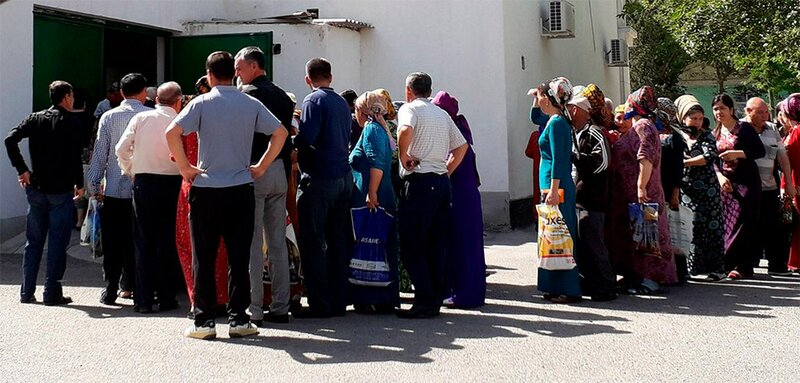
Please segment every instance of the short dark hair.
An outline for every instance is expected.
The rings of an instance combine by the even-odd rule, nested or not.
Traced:
[[[235,74],[234,58],[229,52],[223,51],[215,51],[209,55],[206,61],[206,70],[219,80],[224,81],[228,81],[232,80]]]
[[[331,65],[329,61],[324,58],[313,58],[306,63],[306,75],[313,81],[319,81],[328,80],[332,79]]]
[[[53,105],[58,105],[63,101],[64,97],[73,92],[73,88],[72,85],[65,81],[57,80],[52,82],[49,86],[49,93],[50,99]]]
[[[344,98],[347,102],[350,107],[354,107],[355,103],[355,101],[358,97],[358,95],[355,91],[351,89],[348,89],[339,94],[341,95],[340,96]]]
[[[431,78],[428,74],[421,72],[415,72],[410,74],[409,74],[406,80],[406,86],[411,89],[413,94],[419,97],[429,97],[432,93],[432,82]]]
[[[140,73],[131,73],[126,75],[121,79],[120,83],[121,91],[124,96],[129,97],[137,95],[144,91],[147,86],[147,81],[145,77]]]
[[[249,46],[241,49],[236,55],[233,59],[242,59],[249,62],[256,62],[260,70],[265,70],[266,59],[263,51],[259,47],[255,46]]]
[[[195,86],[196,94],[199,95],[209,92],[211,89],[206,76],[202,76],[196,81]]]

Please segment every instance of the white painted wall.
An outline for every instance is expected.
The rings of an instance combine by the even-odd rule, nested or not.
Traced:
[[[194,35],[244,33],[272,31],[273,35],[273,43],[282,43],[282,53],[273,57],[273,81],[284,90],[295,93],[299,103],[311,91],[305,81],[305,64],[311,57],[325,57],[332,62],[334,78],[333,86],[338,92],[351,87],[357,91],[361,90],[360,36],[358,32],[329,26],[317,25],[287,25],[241,24],[237,25],[227,24],[210,24],[194,25],[186,35]]]
[[[609,49],[610,39],[617,37],[616,16],[616,2],[609,0],[572,0],[576,13],[575,38],[561,39],[541,38],[539,20],[545,13],[547,1],[540,1],[540,7],[530,1],[512,0],[503,2],[505,57],[507,96],[508,170],[510,179],[509,190],[511,200],[528,197],[532,194],[532,161],[524,156],[524,150],[534,126],[528,118],[532,99],[526,95],[527,91],[541,83],[558,76],[565,76],[575,85],[597,84],[614,102],[619,102],[619,68],[608,68],[605,63],[605,52]],[[526,58],[526,70],[521,69],[521,55]]]
[[[245,0],[232,0],[237,6],[226,7],[226,19],[238,19],[282,15],[309,8],[319,8],[321,18],[350,18],[372,24],[376,28],[361,30],[361,52],[360,89],[345,84],[339,79],[333,83],[339,88],[350,87],[359,92],[369,89],[386,88],[395,99],[404,99],[404,78],[413,71],[424,71],[432,76],[434,92],[445,89],[459,100],[461,111],[467,118],[472,128],[484,192],[508,192],[505,90],[503,62],[502,6],[500,0],[444,0],[436,1],[414,0],[399,2],[360,0],[324,0],[314,1],[276,0],[268,2]],[[334,77],[338,69],[334,61]]]
[[[13,0],[0,3],[0,78],[0,87],[8,91],[0,92],[0,121],[4,122],[0,130],[0,136],[4,137],[20,121],[31,112],[33,92],[31,87],[33,72],[33,9],[35,4],[66,11],[99,16],[166,29],[181,30],[181,21],[196,18],[208,18],[217,16],[223,13],[224,2],[206,1],[199,7],[197,1],[183,0],[173,0],[169,1],[149,0],[130,1],[120,0]],[[0,159],[0,220],[25,215],[27,205],[24,194],[16,182],[16,171],[10,165],[4,145],[1,147]],[[27,140],[20,145],[27,151]]]
[[[530,100],[525,94],[528,88],[559,74],[570,78],[575,85],[594,82],[616,101],[619,97],[619,70],[605,67],[604,56],[610,39],[616,37],[616,2],[610,0],[573,0],[576,7],[576,39],[548,40],[540,37],[539,20],[546,6],[546,0],[410,0],[399,2],[376,0],[205,0],[201,1],[117,0],[11,0],[0,5],[0,36],[16,36],[0,39],[0,84],[15,91],[0,93],[0,119],[8,125],[0,131],[3,135],[30,111],[32,94],[32,11],[34,3],[74,12],[94,15],[194,34],[209,34],[272,31],[274,42],[283,44],[283,53],[274,57],[274,82],[302,99],[309,91],[304,81],[304,63],[313,56],[325,56],[333,62],[334,84],[337,90],[352,88],[358,92],[384,87],[397,99],[404,99],[404,78],[412,71],[423,71],[432,75],[434,91],[445,89],[459,99],[462,113],[467,117],[472,128],[482,181],[481,191],[498,196],[504,201],[531,196],[531,162],[522,154],[532,127],[528,119]],[[186,31],[181,22],[217,18],[241,20],[289,14],[307,8],[319,8],[321,18],[349,18],[373,24],[375,28],[359,32],[324,26],[294,25],[237,25],[207,24]],[[0,218],[23,215],[26,203],[14,181],[15,173],[6,160],[0,158],[1,200]],[[520,56],[525,56],[527,68],[521,69]],[[593,25],[588,15],[591,4]]]

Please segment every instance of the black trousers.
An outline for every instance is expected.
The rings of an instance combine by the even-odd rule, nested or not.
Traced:
[[[449,177],[432,173],[408,175],[404,180],[400,196],[398,210],[398,223],[400,238],[401,259],[411,278],[414,288],[416,305],[434,308],[440,308],[444,296],[445,265],[446,261],[448,224],[451,204],[451,193]]]
[[[768,267],[770,271],[785,271],[788,263],[791,239],[791,227],[781,222],[781,208],[780,195],[778,190],[761,191],[761,209],[759,213],[759,225],[760,235],[753,239],[757,241],[758,245],[753,262],[758,262],[764,256],[768,261]]]
[[[576,262],[581,276],[582,290],[589,295],[601,293],[610,293],[616,290],[616,277],[609,259],[609,254],[605,242],[604,230],[605,226],[605,212],[589,211],[578,207],[578,231],[579,237],[576,242]]]
[[[343,177],[332,179],[312,179],[306,175],[300,182],[301,195],[298,201],[298,211],[300,226],[299,248],[304,276],[304,285],[310,309],[322,313],[337,315],[344,314],[348,300],[347,293],[348,289],[347,274],[351,255],[352,235],[350,212],[353,179],[351,173]]]
[[[176,223],[177,205],[182,179],[180,175],[137,174],[134,181],[133,207],[134,211],[134,236],[136,271],[136,290],[134,295],[135,303],[140,307],[148,307],[154,305],[154,291],[158,293],[159,304],[175,304],[176,284],[180,269],[175,238],[176,234]]]
[[[103,262],[104,280],[106,284],[106,293],[108,297],[116,297],[121,284],[122,290],[130,291],[134,290],[135,271],[133,231],[133,208],[132,199],[122,199],[105,196],[103,200],[103,208],[100,209],[103,253]]]
[[[214,320],[215,315],[214,308],[216,304],[215,269],[216,259],[220,238],[223,240],[228,254],[228,284],[229,298],[227,309],[229,322],[245,322],[250,320],[246,310],[250,304],[250,284],[249,267],[250,249],[254,228],[254,190],[253,183],[222,188],[192,187],[189,194],[190,214],[189,218],[193,248],[194,308],[195,324],[199,326],[210,320]]]

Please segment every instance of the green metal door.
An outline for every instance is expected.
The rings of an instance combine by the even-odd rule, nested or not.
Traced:
[[[104,33],[102,26],[40,15],[34,15],[34,26],[33,111],[44,109],[50,105],[48,86],[53,80],[63,80],[68,82],[78,91],[83,92],[87,101],[87,108],[93,110],[96,103],[104,97],[103,42]]]
[[[170,75],[168,79],[178,82],[185,94],[193,94],[196,80],[206,74],[205,61],[209,54],[215,51],[226,51],[234,55],[242,48],[249,46],[259,46],[265,53],[266,58],[265,69],[268,78],[272,79],[272,32],[263,32],[261,33],[191,36],[172,37],[170,44]]]

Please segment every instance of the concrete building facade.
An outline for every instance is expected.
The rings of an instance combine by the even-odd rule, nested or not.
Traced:
[[[273,81],[302,100],[309,90],[304,81],[304,63],[311,57],[324,56],[333,63],[335,89],[353,89],[359,92],[384,87],[397,99],[403,99],[405,75],[416,70],[430,73],[435,91],[446,90],[460,100],[460,108],[472,127],[479,168],[485,221],[487,225],[503,227],[524,221],[529,214],[533,180],[530,160],[524,156],[524,149],[533,127],[528,118],[531,101],[526,90],[556,76],[567,76],[574,85],[595,83],[617,103],[630,91],[627,69],[606,66],[610,41],[619,37],[617,16],[620,12],[619,0],[573,0],[568,3],[574,8],[574,38],[544,38],[541,23],[549,16],[550,0],[415,0],[399,2],[372,0],[274,0],[270,1],[222,0],[183,1],[11,0],[0,5],[0,83],[5,92],[0,92],[0,118],[3,136],[33,109],[34,50],[49,48],[34,44],[34,12],[43,10],[76,15],[91,19],[157,29],[158,81],[170,80],[165,64],[170,37],[272,32],[272,44],[280,44],[281,51],[272,58]],[[3,238],[22,230],[26,204],[4,150],[0,162],[0,216]],[[273,17],[317,8],[320,20],[349,19],[361,22],[355,26],[332,22],[284,22]]]

